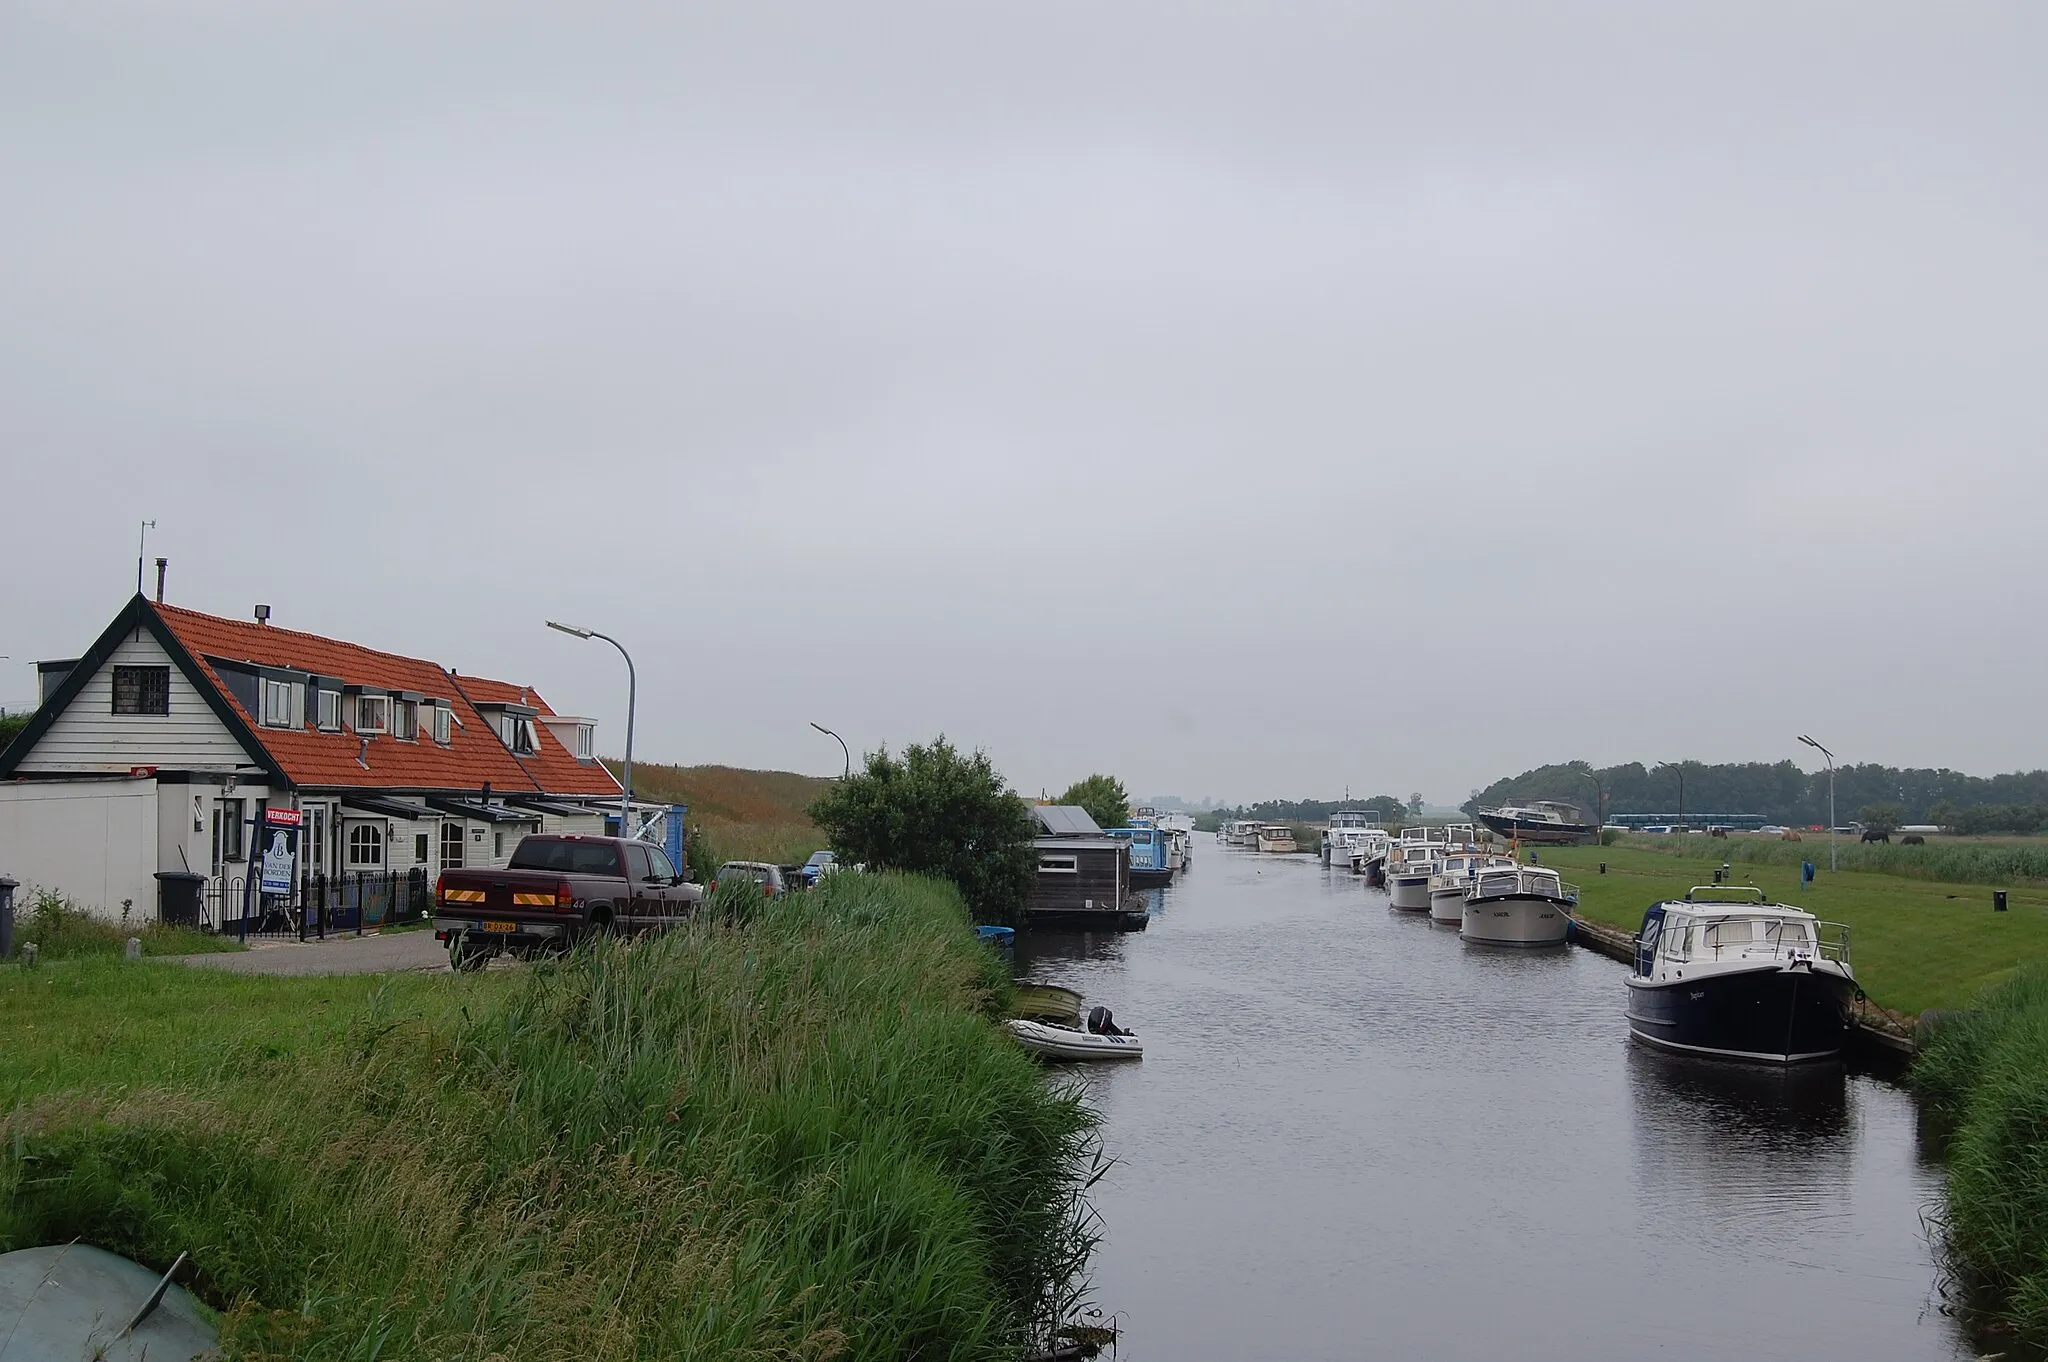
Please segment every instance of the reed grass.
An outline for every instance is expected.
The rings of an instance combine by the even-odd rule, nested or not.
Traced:
[[[1983,996],[1981,1008],[1947,1019],[1934,1032],[1915,1064],[1913,1080],[1940,1128],[1946,1129],[1947,1200],[1938,1226],[1949,1270],[1978,1316],[2038,1349],[2048,1344],[2048,969],[2033,964]]]
[[[230,1358],[1011,1358],[1075,1308],[1094,1241],[1084,1198],[1094,1121],[1074,1090],[1050,1085],[994,1025],[1009,986],[951,887],[909,878],[844,874],[802,897],[717,904],[688,930],[633,944],[600,943],[553,965],[481,974],[354,979],[259,979],[95,959],[34,971],[0,968],[0,1032],[31,1038],[0,1050],[0,1098],[10,1112],[0,1147],[0,1250],[79,1237],[158,1265],[190,1250],[201,1295],[222,1309]]]

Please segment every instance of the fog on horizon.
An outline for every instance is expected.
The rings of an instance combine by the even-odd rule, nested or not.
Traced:
[[[461,5],[267,7],[222,1],[141,8],[23,3],[0,20],[0,448],[6,451],[0,705],[33,699],[33,660],[80,652],[132,591],[137,522],[154,517],[175,604],[335,635],[530,684],[621,747],[625,685],[616,654],[543,629],[555,617],[617,633],[640,666],[637,758],[838,772],[834,727],[859,751],[948,734],[1034,794],[1101,769],[1139,793],[1244,800],[1420,791],[1437,804],[1544,761],[1802,760],[1810,731],[1842,759],[1992,772],[2048,765],[2039,694],[2048,295],[2044,11],[2015,5],[1244,5],[708,5],[681,13]]]

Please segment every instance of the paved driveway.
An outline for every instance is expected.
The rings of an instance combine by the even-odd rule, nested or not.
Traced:
[[[284,975],[319,975],[448,970],[446,948],[428,930],[417,930],[307,942],[256,942],[245,952],[226,952],[177,957],[190,966],[253,973]]]

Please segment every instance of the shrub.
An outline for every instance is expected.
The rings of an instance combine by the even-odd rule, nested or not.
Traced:
[[[58,892],[38,888],[28,899],[25,912],[18,914],[15,933],[18,943],[35,943],[41,960],[55,960],[94,955],[122,956],[129,937],[140,938],[143,955],[154,956],[226,952],[244,949],[240,944],[216,934],[183,927],[166,926],[150,920],[131,905],[124,905],[122,917],[116,921],[75,907]]]

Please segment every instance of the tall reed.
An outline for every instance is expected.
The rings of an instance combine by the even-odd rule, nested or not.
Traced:
[[[655,940],[600,944],[536,969],[394,980],[320,1054],[278,1057],[243,1039],[140,1090],[19,1092],[0,1169],[0,1249],[81,1236],[155,1263],[192,1250],[202,1293],[225,1307],[230,1356],[332,1358],[1008,1358],[1048,1333],[1082,1293],[1093,1235],[1082,1193],[1093,1147],[1093,1119],[1074,1091],[1048,1082],[993,1024],[1009,985],[951,887],[907,878],[842,874],[808,895],[743,904],[727,895],[693,927]]]

